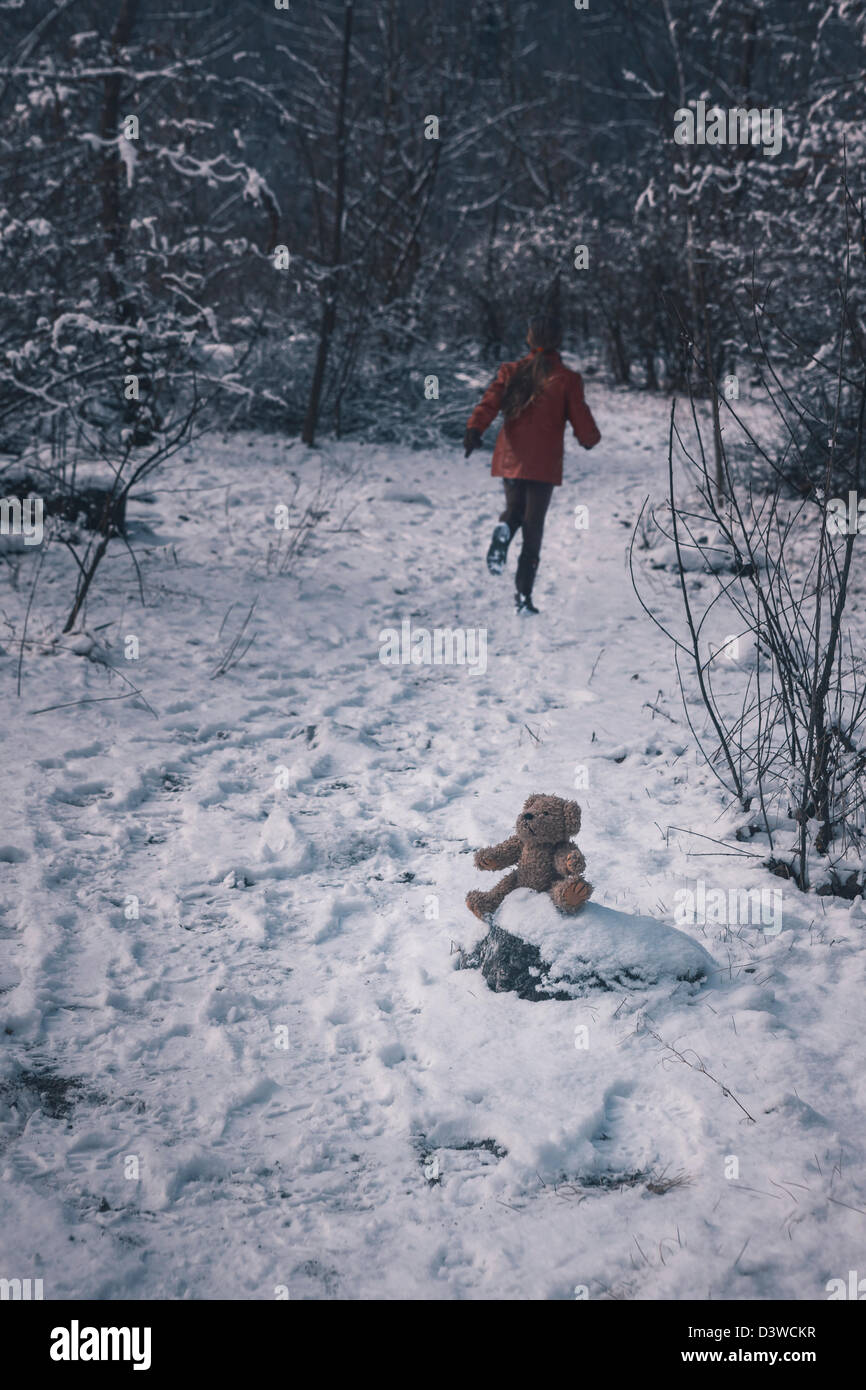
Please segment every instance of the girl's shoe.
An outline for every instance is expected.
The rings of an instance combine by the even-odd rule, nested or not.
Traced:
[[[488,570],[495,575],[500,575],[505,566],[508,548],[511,538],[511,533],[507,524],[501,522],[496,525],[486,558]]]
[[[534,605],[530,596],[516,592],[515,597],[516,610],[518,614],[538,614],[539,610]]]

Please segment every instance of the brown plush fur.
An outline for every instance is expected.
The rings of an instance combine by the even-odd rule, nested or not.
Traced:
[[[488,892],[474,890],[467,895],[466,904],[475,915],[483,920],[496,911],[506,896],[517,887],[527,887],[539,892],[548,892],[560,911],[576,913],[593,892],[592,885],[584,880],[585,858],[569,837],[578,833],[581,821],[579,804],[552,795],[536,794],[528,798],[516,824],[516,833],[498,845],[479,850],[473,859],[477,868],[493,871],[516,864],[518,869],[506,876]]]

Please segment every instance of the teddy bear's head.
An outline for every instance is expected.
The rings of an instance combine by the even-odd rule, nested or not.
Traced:
[[[578,804],[552,795],[536,794],[527,799],[516,824],[516,832],[522,843],[530,843],[534,840],[545,843],[557,843],[568,839],[579,831],[581,820],[581,812]]]

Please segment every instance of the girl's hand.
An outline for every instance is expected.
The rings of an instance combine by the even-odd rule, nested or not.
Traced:
[[[466,431],[464,441],[465,458],[468,458],[475,448],[479,447],[482,437],[480,432],[476,429],[469,427]]]

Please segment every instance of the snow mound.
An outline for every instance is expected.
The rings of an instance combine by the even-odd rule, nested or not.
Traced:
[[[498,911],[490,935],[473,951],[471,963],[479,964],[493,989],[515,988],[524,998],[577,998],[591,989],[642,989],[667,980],[697,982],[706,978],[716,965],[704,947],[682,932],[657,919],[632,915],[590,902],[575,917],[560,913],[547,895],[520,888],[509,895]],[[517,968],[518,985],[507,983],[513,966]],[[529,949],[521,954],[521,942]]]
[[[262,827],[257,848],[257,857],[259,862],[268,863],[279,860],[286,873],[297,873],[308,865],[310,857],[310,845],[296,828],[292,820],[281,804],[272,807]]]

